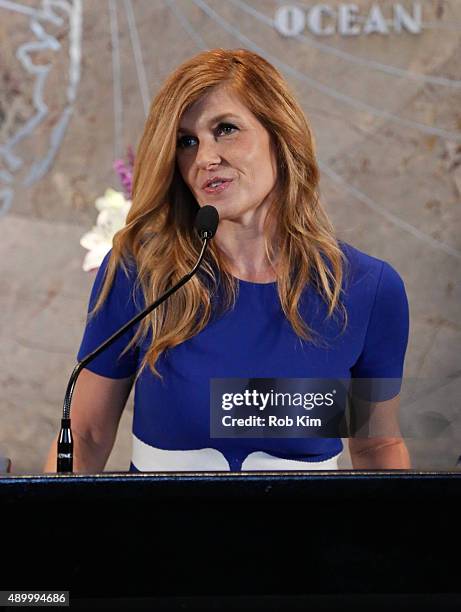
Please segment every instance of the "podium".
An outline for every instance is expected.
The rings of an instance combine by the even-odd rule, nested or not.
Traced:
[[[239,610],[302,609],[339,610],[349,603],[357,610],[384,610],[401,601],[414,603],[417,610],[460,610],[461,597],[460,558],[461,471],[440,472],[395,470],[345,471],[330,472],[174,472],[78,474],[4,475],[0,478],[0,497],[3,562],[1,590],[69,590],[71,607],[93,605],[109,600],[111,608],[187,610],[232,609],[232,601]]]

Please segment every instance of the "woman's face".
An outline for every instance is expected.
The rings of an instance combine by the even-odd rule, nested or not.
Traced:
[[[251,223],[255,211],[261,207],[269,205],[271,196],[276,183],[277,173],[276,157],[271,146],[270,134],[249,110],[234,94],[223,86],[219,86],[200,99],[185,112],[181,118],[177,138],[176,158],[181,175],[200,206],[210,204],[216,207],[221,219],[240,220],[244,223]],[[216,177],[230,181],[215,189],[206,187],[206,182]]]

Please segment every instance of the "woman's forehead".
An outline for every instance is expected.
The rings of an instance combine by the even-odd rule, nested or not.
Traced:
[[[193,119],[208,113],[216,113],[217,110],[222,114],[228,112],[232,112],[244,115],[251,113],[238,95],[223,86],[219,86],[201,97],[188,107],[180,119]]]
[[[224,120],[244,121],[247,125],[255,125],[260,123],[254,114],[248,109],[246,105],[235,96],[219,95],[214,97],[213,92],[198,100],[186,110],[180,118],[178,131],[189,131],[198,127],[205,128]]]

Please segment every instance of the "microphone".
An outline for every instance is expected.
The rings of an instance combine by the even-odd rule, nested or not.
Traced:
[[[216,231],[219,221],[219,216],[216,208],[210,205],[206,205],[199,210],[197,214],[195,222],[195,226],[201,238],[212,238]]]
[[[209,240],[215,235],[219,221],[217,209],[209,204],[200,208],[195,218],[195,228],[198,232],[203,243],[200,255],[192,270],[184,276],[172,287],[153,303],[146,307],[142,312],[135,316],[92,352],[77,363],[70,377],[65,395],[61,423],[61,429],[57,445],[57,473],[73,473],[73,439],[72,435],[70,413],[72,396],[78,376],[83,368],[127,331],[131,327],[140,321],[162,303],[182,286],[191,279],[198,269],[203,258]]]

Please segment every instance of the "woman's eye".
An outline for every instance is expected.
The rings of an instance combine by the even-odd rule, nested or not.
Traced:
[[[219,130],[220,128],[222,129],[226,129],[228,128],[233,129],[237,129],[234,125],[227,123],[220,123],[217,129]]]
[[[227,131],[228,129],[233,130],[237,130],[238,128],[231,124],[227,123],[222,123],[217,126],[216,131],[217,133],[224,129],[224,136],[229,134],[232,132]],[[189,146],[187,143],[190,139],[194,140],[195,137],[191,136],[184,136],[177,140],[177,146],[182,149],[189,148]]]
[[[188,146],[184,143],[189,139],[194,137],[187,136],[185,136],[178,139],[177,144],[178,147],[181,148],[188,148]]]

